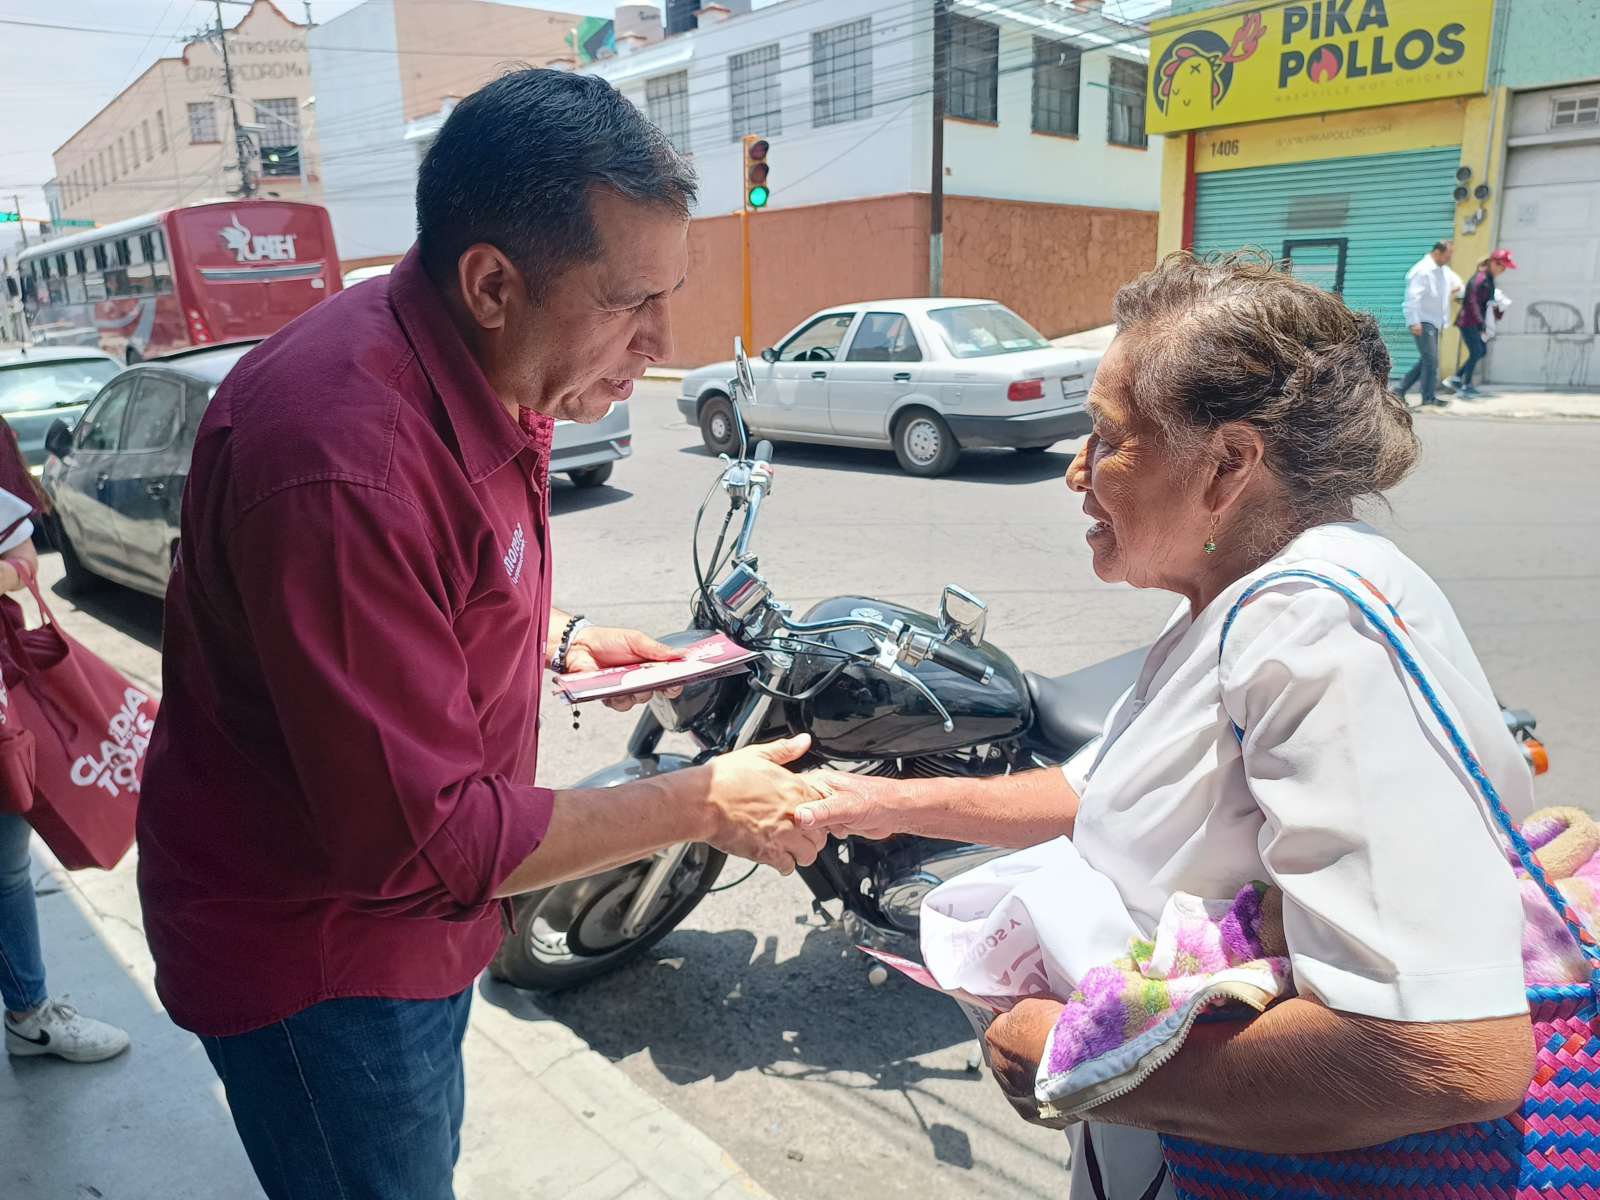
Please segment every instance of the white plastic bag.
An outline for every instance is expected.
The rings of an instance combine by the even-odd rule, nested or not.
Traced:
[[[921,915],[921,948],[925,965],[943,989],[960,989],[981,997],[1051,996],[1064,1001],[1086,972],[1123,956],[1139,931],[1111,881],[1085,863],[1069,839],[1064,837],[989,862],[936,888],[924,899]]]

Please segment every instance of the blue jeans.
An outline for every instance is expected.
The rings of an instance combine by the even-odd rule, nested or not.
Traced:
[[[234,1122],[259,1181],[270,1200],[453,1200],[453,1169],[459,1153],[465,1091],[461,1047],[471,1002],[471,988],[447,999],[414,1001],[379,998],[343,998],[322,1002],[274,1024],[241,1035],[200,1038],[224,1086]]]
[[[1468,349],[1468,359],[1458,375],[1463,386],[1470,386],[1476,366],[1486,356],[1487,348],[1485,339],[1481,330],[1462,327],[1460,331],[1462,339]]]
[[[1434,403],[1437,398],[1438,368],[1438,328],[1430,323],[1421,323],[1421,333],[1413,335],[1420,357],[1403,378],[1397,391],[1403,397],[1414,383],[1421,381],[1421,393],[1424,403]]]
[[[0,1000],[8,1012],[25,1012],[42,1005],[47,996],[29,848],[32,828],[22,817],[11,813],[0,813]]]

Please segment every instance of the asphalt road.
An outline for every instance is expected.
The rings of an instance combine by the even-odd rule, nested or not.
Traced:
[[[763,870],[738,888],[710,898],[646,960],[582,990],[540,1001],[641,1084],[717,1140],[780,1200],[825,1196],[1062,1197],[1066,1151],[1060,1137],[1019,1123],[985,1078],[967,1068],[976,1044],[955,1007],[898,979],[876,989],[842,933],[812,918],[804,885]],[[1168,596],[1099,584],[1081,536],[1088,523],[1061,483],[1070,445],[1030,458],[1002,451],[968,454],[955,475],[930,482],[901,475],[889,454],[779,446],[777,482],[757,542],[778,596],[800,608],[846,590],[931,608],[945,582],[962,582],[991,603],[990,639],[1036,671],[1063,672],[1148,642],[1175,601]],[[1454,601],[1503,700],[1535,709],[1556,765],[1539,792],[1544,802],[1595,806],[1600,768],[1600,622],[1591,590],[1600,582],[1600,538],[1595,538],[1600,422],[1495,422],[1430,414],[1421,419],[1426,456],[1418,473],[1374,519],[1439,580]],[[692,515],[716,469],[672,404],[673,387],[647,383],[634,403],[635,457],[619,465],[611,486],[585,492],[558,483],[554,499],[556,602],[603,622],[666,632],[686,624],[692,577],[688,548]],[[74,603],[59,594],[51,599],[72,631],[141,679],[159,679],[159,603],[115,590]],[[595,709],[575,732],[565,711],[549,707],[541,739],[541,774],[555,786],[568,783],[620,756],[632,720]],[[60,573],[53,555],[46,563],[47,583]]]

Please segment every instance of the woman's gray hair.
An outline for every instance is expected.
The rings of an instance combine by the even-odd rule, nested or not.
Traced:
[[[1170,255],[1157,268],[1123,287],[1116,296],[1113,316],[1120,332],[1134,339],[1133,407],[1157,426],[1177,453],[1194,453],[1206,435],[1228,422],[1254,425],[1264,439],[1266,464],[1283,487],[1295,532],[1320,522],[1347,517],[1358,499],[1381,495],[1400,482],[1414,466],[1420,452],[1409,410],[1388,385],[1391,361],[1374,317],[1351,309],[1337,296],[1293,277],[1259,252],[1198,257],[1188,252]]]

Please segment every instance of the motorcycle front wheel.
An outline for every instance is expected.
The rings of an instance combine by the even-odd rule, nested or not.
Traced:
[[[623,923],[655,857],[645,858],[603,873],[518,896],[513,901],[516,932],[508,933],[490,968],[492,976],[528,990],[559,991],[604,975],[641,955],[685,919],[715,883],[727,859],[725,854],[705,844],[691,844],[650,911],[639,921],[638,932],[630,936],[623,932]]]

